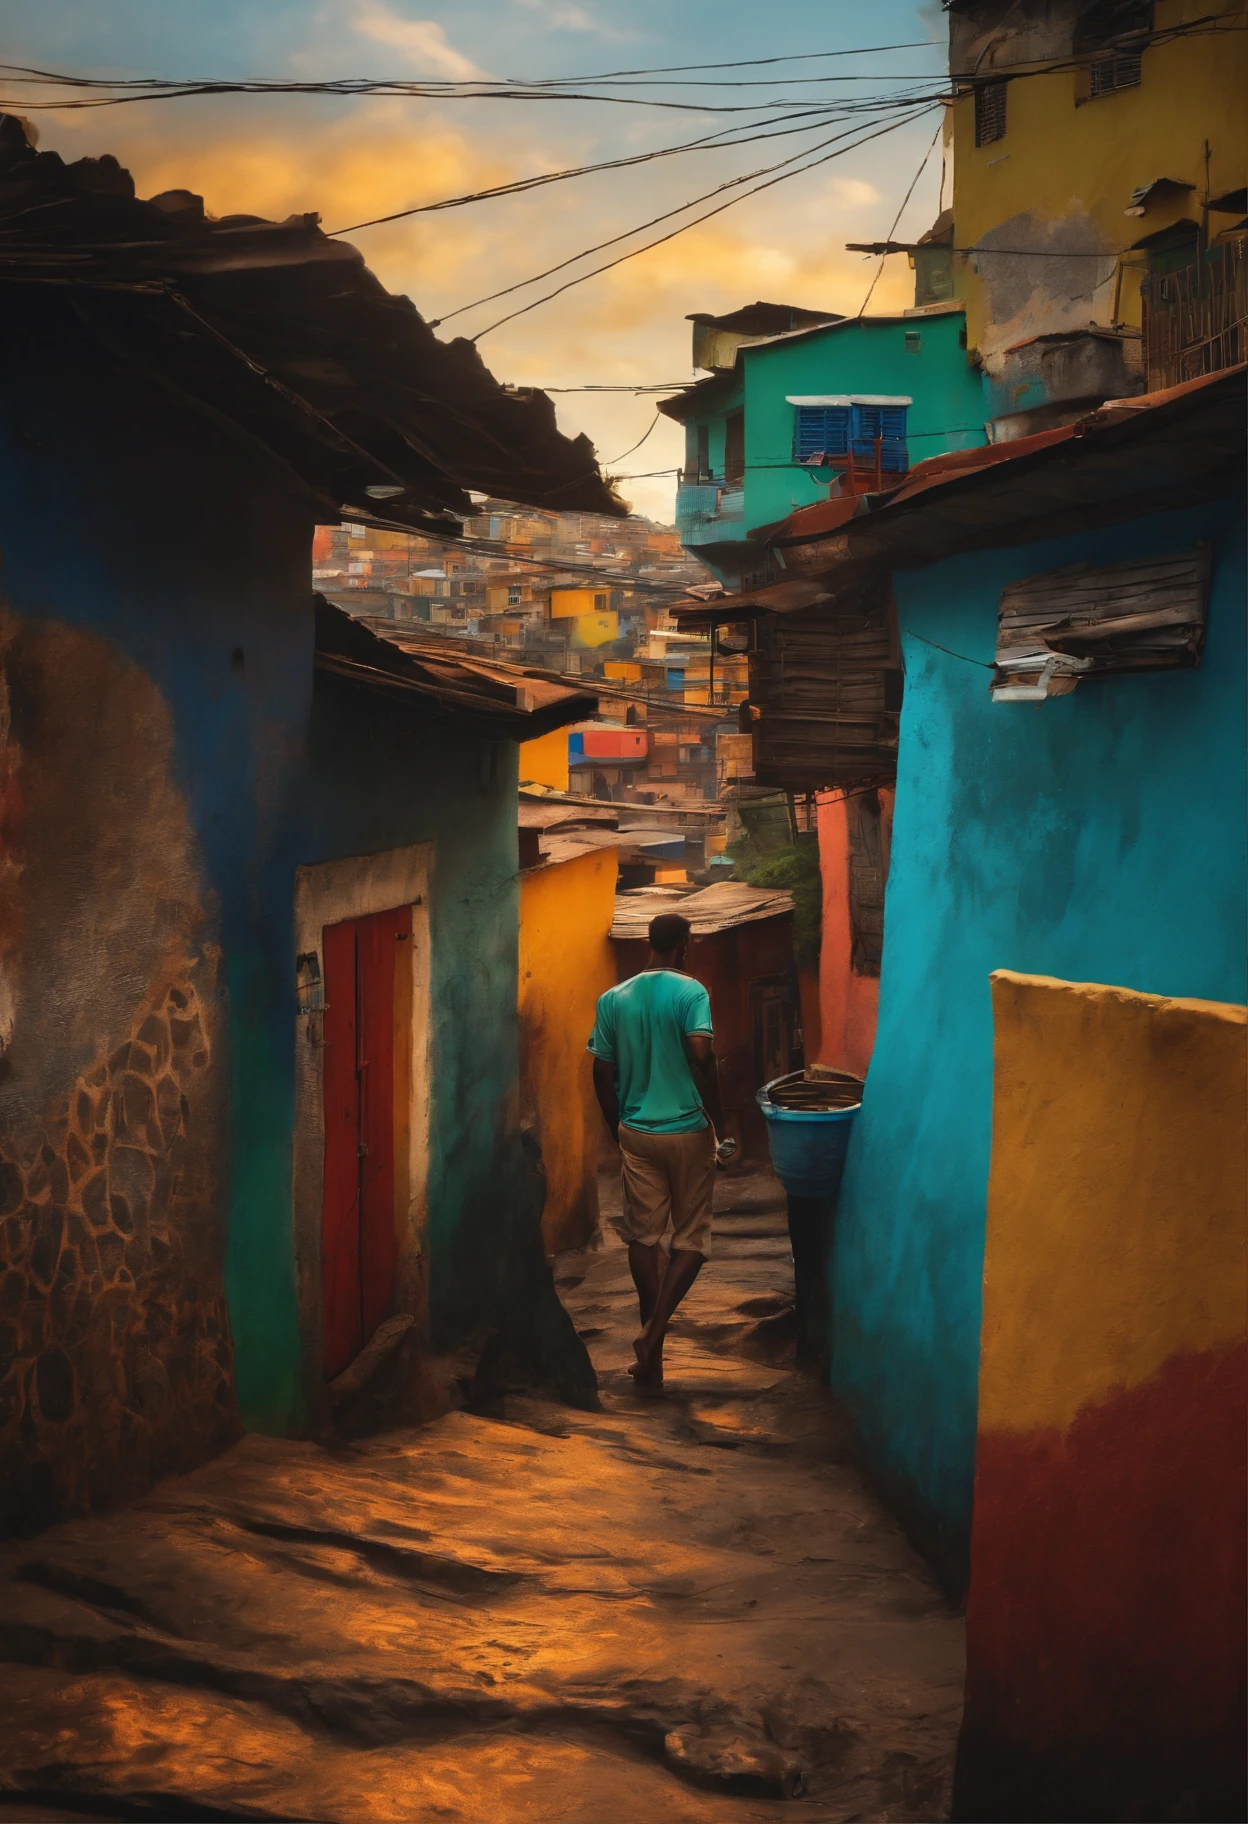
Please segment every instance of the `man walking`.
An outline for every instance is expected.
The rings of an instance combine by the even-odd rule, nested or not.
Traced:
[[[676,912],[658,915],[649,926],[649,954],[645,971],[600,996],[592,1039],[594,1087],[603,1115],[621,1150],[625,1234],[632,1277],[638,1294],[642,1329],[633,1346],[637,1361],[630,1369],[640,1389],[657,1394],[663,1384],[663,1342],[671,1318],[709,1255],[715,1168],[736,1153],[735,1141],[715,1142],[724,1125],[707,989],[682,971],[692,926]],[[670,1218],[673,1232],[666,1270],[660,1274],[660,1243]]]

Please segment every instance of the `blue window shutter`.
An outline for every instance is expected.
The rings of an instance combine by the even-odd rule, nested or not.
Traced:
[[[876,437],[882,438],[881,468],[891,471],[905,471],[908,467],[908,455],[906,447],[906,428],[907,408],[903,406],[863,406],[854,406],[854,454],[862,461],[870,462],[874,460]]]
[[[818,455],[844,455],[848,448],[850,410],[843,407],[798,407],[795,440],[796,460],[808,462]]]

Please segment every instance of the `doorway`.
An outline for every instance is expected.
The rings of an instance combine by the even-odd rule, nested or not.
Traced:
[[[326,1378],[334,1378],[359,1354],[380,1323],[394,1311],[399,1219],[400,1153],[406,1154],[405,1121],[396,1121],[396,1108],[406,1107],[405,1064],[409,1049],[412,912],[411,904],[325,926],[323,932],[325,1003],[323,1049],[324,1145],[322,1236],[323,1337]]]

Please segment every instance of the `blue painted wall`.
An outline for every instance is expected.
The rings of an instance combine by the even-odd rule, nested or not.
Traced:
[[[1224,502],[1014,550],[979,552],[894,579],[906,670],[877,1041],[841,1194],[833,1259],[834,1386],[851,1410],[868,1464],[955,1584],[965,1579],[973,1480],[984,1225],[991,1136],[992,1028],[988,973],[1001,967],[1164,994],[1245,1001],[1246,918],[1244,513]],[[1107,563],[1188,548],[1200,538],[1213,545],[1208,641],[1199,669],[1098,683],[1039,705],[992,703],[987,690],[1001,588],[1010,581],[1078,561]]]
[[[513,1272],[518,1250],[539,1281],[543,1265],[536,1214],[516,1195],[515,1128],[517,889],[515,744],[489,742],[444,719],[404,717],[386,704],[314,682],[310,554],[314,506],[291,475],[112,360],[86,333],[61,298],[41,297],[9,318],[0,367],[0,604],[20,619],[91,628],[151,677],[173,723],[172,781],[187,810],[209,949],[220,954],[218,1019],[224,1043],[216,1105],[222,1132],[213,1182],[203,1185],[201,1250],[227,1291],[239,1406],[249,1428],[294,1434],[307,1420],[291,1210],[294,1103],[294,879],[297,866],[433,839],[436,849],[431,899],[433,1065],[430,1205],[431,1309],[439,1340],[449,1342],[525,1287]],[[145,890],[121,862],[110,880],[66,879],[67,905]]]

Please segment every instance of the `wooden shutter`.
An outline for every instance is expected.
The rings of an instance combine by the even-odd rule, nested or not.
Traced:
[[[1004,137],[1006,131],[1008,83],[1004,82],[979,83],[975,89],[975,142],[977,147],[992,143]]]
[[[1199,662],[1205,635],[1210,548],[1200,543],[1189,551],[1110,566],[1075,565],[1021,580],[1006,587],[1001,594],[994,694],[1027,690],[1036,695],[1066,694],[1078,681],[1132,672],[1193,667]],[[1043,692],[1039,680],[1049,673]]]

